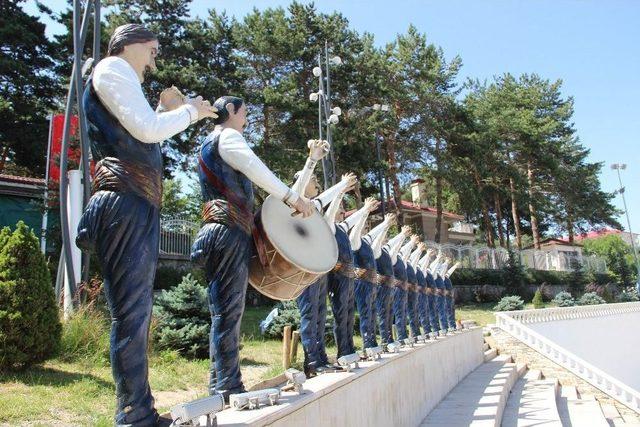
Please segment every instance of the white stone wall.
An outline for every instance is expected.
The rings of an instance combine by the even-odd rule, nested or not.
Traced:
[[[446,337],[425,345],[418,345],[413,349],[407,349],[398,354],[385,356],[381,361],[361,363],[361,369],[346,373],[324,374],[309,380],[304,384],[307,394],[300,396],[289,393],[284,394],[280,405],[262,408],[258,410],[237,412],[228,410],[218,415],[219,426],[244,425],[289,427],[294,426],[398,426],[417,426],[457,383],[483,362],[483,340],[481,328],[474,328],[455,335]]]

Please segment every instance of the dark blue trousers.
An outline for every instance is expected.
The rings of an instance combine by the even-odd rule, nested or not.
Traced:
[[[300,334],[302,344],[305,356],[305,365],[317,367],[328,363],[327,357],[324,348],[324,338],[326,315],[327,276],[323,275],[305,289],[296,300],[301,317]]]
[[[226,397],[230,394],[244,391],[240,368],[239,348],[241,319],[244,311],[245,297],[248,284],[249,261],[253,250],[252,237],[243,231],[240,227],[214,223],[204,224],[197,235],[192,248],[191,261],[205,267],[212,324],[210,334],[210,358],[211,362],[209,392],[212,394],[216,392]]]
[[[375,294],[375,285],[367,280],[357,279],[355,281],[355,296],[356,306],[359,313],[360,326],[360,330],[363,341],[363,347],[366,348],[378,346],[375,334],[375,314],[373,306],[374,306]]]
[[[327,285],[334,318],[334,335],[337,347],[337,353],[338,357],[354,353],[356,351],[353,339],[353,335],[355,312],[355,300],[354,279],[341,274],[338,272],[331,272],[327,274],[328,281]]]
[[[447,317],[447,313],[445,304],[444,287],[444,283],[440,275],[435,279],[436,287],[436,293],[435,298],[436,308],[438,315],[439,326],[439,330],[444,331],[448,329]]]
[[[104,291],[112,320],[110,339],[110,358],[117,399],[115,425],[151,426],[156,424],[158,418],[148,380],[148,364],[147,353],[149,328],[152,310],[153,287],[159,251],[159,209],[140,197],[131,193],[100,191],[92,196],[80,220],[76,243],[82,250],[95,250],[101,267],[104,283]]]
[[[418,309],[418,293],[412,290],[407,292],[407,314],[412,336],[416,337],[421,334],[420,329]]]
[[[455,312],[455,305],[454,298],[452,282],[448,276],[444,281],[445,288],[449,294],[446,298],[445,302],[447,314],[447,321],[449,328],[456,329]]]
[[[392,310],[393,294],[393,288],[384,285],[380,285],[377,290],[375,305],[376,309],[381,340],[384,344],[393,342],[392,328],[393,320]]]
[[[408,338],[407,327],[406,323],[407,317],[407,291],[399,287],[395,287],[393,290],[393,305],[394,323],[396,328],[397,338],[399,340]]]

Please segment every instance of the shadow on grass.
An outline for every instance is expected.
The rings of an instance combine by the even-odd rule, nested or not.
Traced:
[[[39,366],[34,366],[22,371],[6,372],[0,372],[0,383],[9,382],[14,382],[21,383],[28,386],[39,386],[62,387],[85,380],[90,381],[105,389],[114,389],[113,383],[93,375],[89,374],[73,372]]]
[[[269,364],[264,362],[261,362],[251,358],[245,357],[241,357],[240,361],[240,365],[243,366],[269,366]]]

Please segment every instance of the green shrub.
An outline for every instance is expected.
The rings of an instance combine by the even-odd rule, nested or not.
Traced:
[[[44,361],[56,353],[60,344],[61,328],[55,296],[45,258],[40,251],[39,242],[35,235],[21,220],[17,225],[16,230],[9,236],[5,228],[0,234],[0,243],[5,243],[0,249],[0,369],[19,369]]]
[[[495,311],[511,311],[520,310],[524,309],[524,302],[520,296],[512,295],[514,296],[507,296],[503,297],[497,305],[492,309]]]
[[[474,289],[474,293],[475,299],[478,303],[493,302],[499,301],[502,295],[502,288],[492,285],[488,285],[486,284]]]
[[[544,307],[544,303],[541,290],[538,288],[535,293],[533,298],[532,301],[533,306],[537,309],[542,308]]]
[[[197,358],[203,358],[208,356],[209,349],[210,315],[206,288],[197,282],[191,275],[187,274],[179,285],[169,290],[163,290],[160,295],[156,298],[153,309],[156,320],[153,330],[153,337],[159,350],[175,350],[188,357]]]
[[[274,307],[278,309],[278,314],[272,321],[265,331],[264,336],[268,338],[282,338],[285,325],[291,325],[293,330],[299,330],[301,318],[297,305],[295,301],[283,301],[277,303]]]
[[[589,292],[582,295],[582,296],[577,302],[578,305],[590,305],[605,304],[606,302],[605,300],[596,294],[591,292]]]
[[[104,366],[109,363],[110,327],[110,323],[109,318],[99,311],[91,308],[83,307],[77,311],[63,324],[61,344],[60,359],[69,362],[86,361]]]
[[[575,300],[574,299],[570,293],[568,292],[562,291],[564,292],[559,292],[554,298],[551,302],[559,307],[564,307],[575,306],[576,304]]]
[[[154,283],[154,289],[159,290],[167,290],[172,288],[180,283],[185,273],[184,271],[171,267],[165,266],[161,266],[157,268]]]
[[[631,287],[624,290],[620,293],[617,295],[616,300],[619,302],[632,302],[637,301],[639,300],[637,292],[635,288]]]

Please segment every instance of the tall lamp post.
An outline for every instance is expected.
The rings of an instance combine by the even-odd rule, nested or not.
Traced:
[[[376,153],[378,165],[378,171],[379,188],[381,200],[381,209],[382,217],[384,218],[386,212],[385,201],[384,185],[383,180],[383,175],[381,161],[381,147],[382,137],[376,128],[375,143],[376,141]],[[371,107],[374,112],[378,112],[385,113],[389,112],[389,104],[380,104],[376,103]]]
[[[616,170],[617,172],[620,187],[617,192],[622,196],[623,204],[627,221],[630,238],[635,260],[637,272],[637,276],[636,289],[640,295],[640,263],[638,257],[637,250],[633,233],[631,227],[630,219],[629,214],[626,203],[625,194],[624,196],[625,188],[622,183],[620,170],[625,170],[627,165],[623,163],[615,163],[611,165],[611,169]]]
[[[318,102],[318,118],[319,138],[322,139],[324,134],[330,146],[329,156],[322,159],[324,185],[325,190],[336,183],[335,157],[332,140],[331,125],[336,125],[339,121],[339,117],[342,112],[340,107],[331,107],[330,65],[337,66],[342,65],[342,59],[335,55],[329,58],[329,48],[326,41],[324,49],[318,56],[318,64],[312,71],[314,76],[318,78],[319,90],[308,95],[311,102]]]

